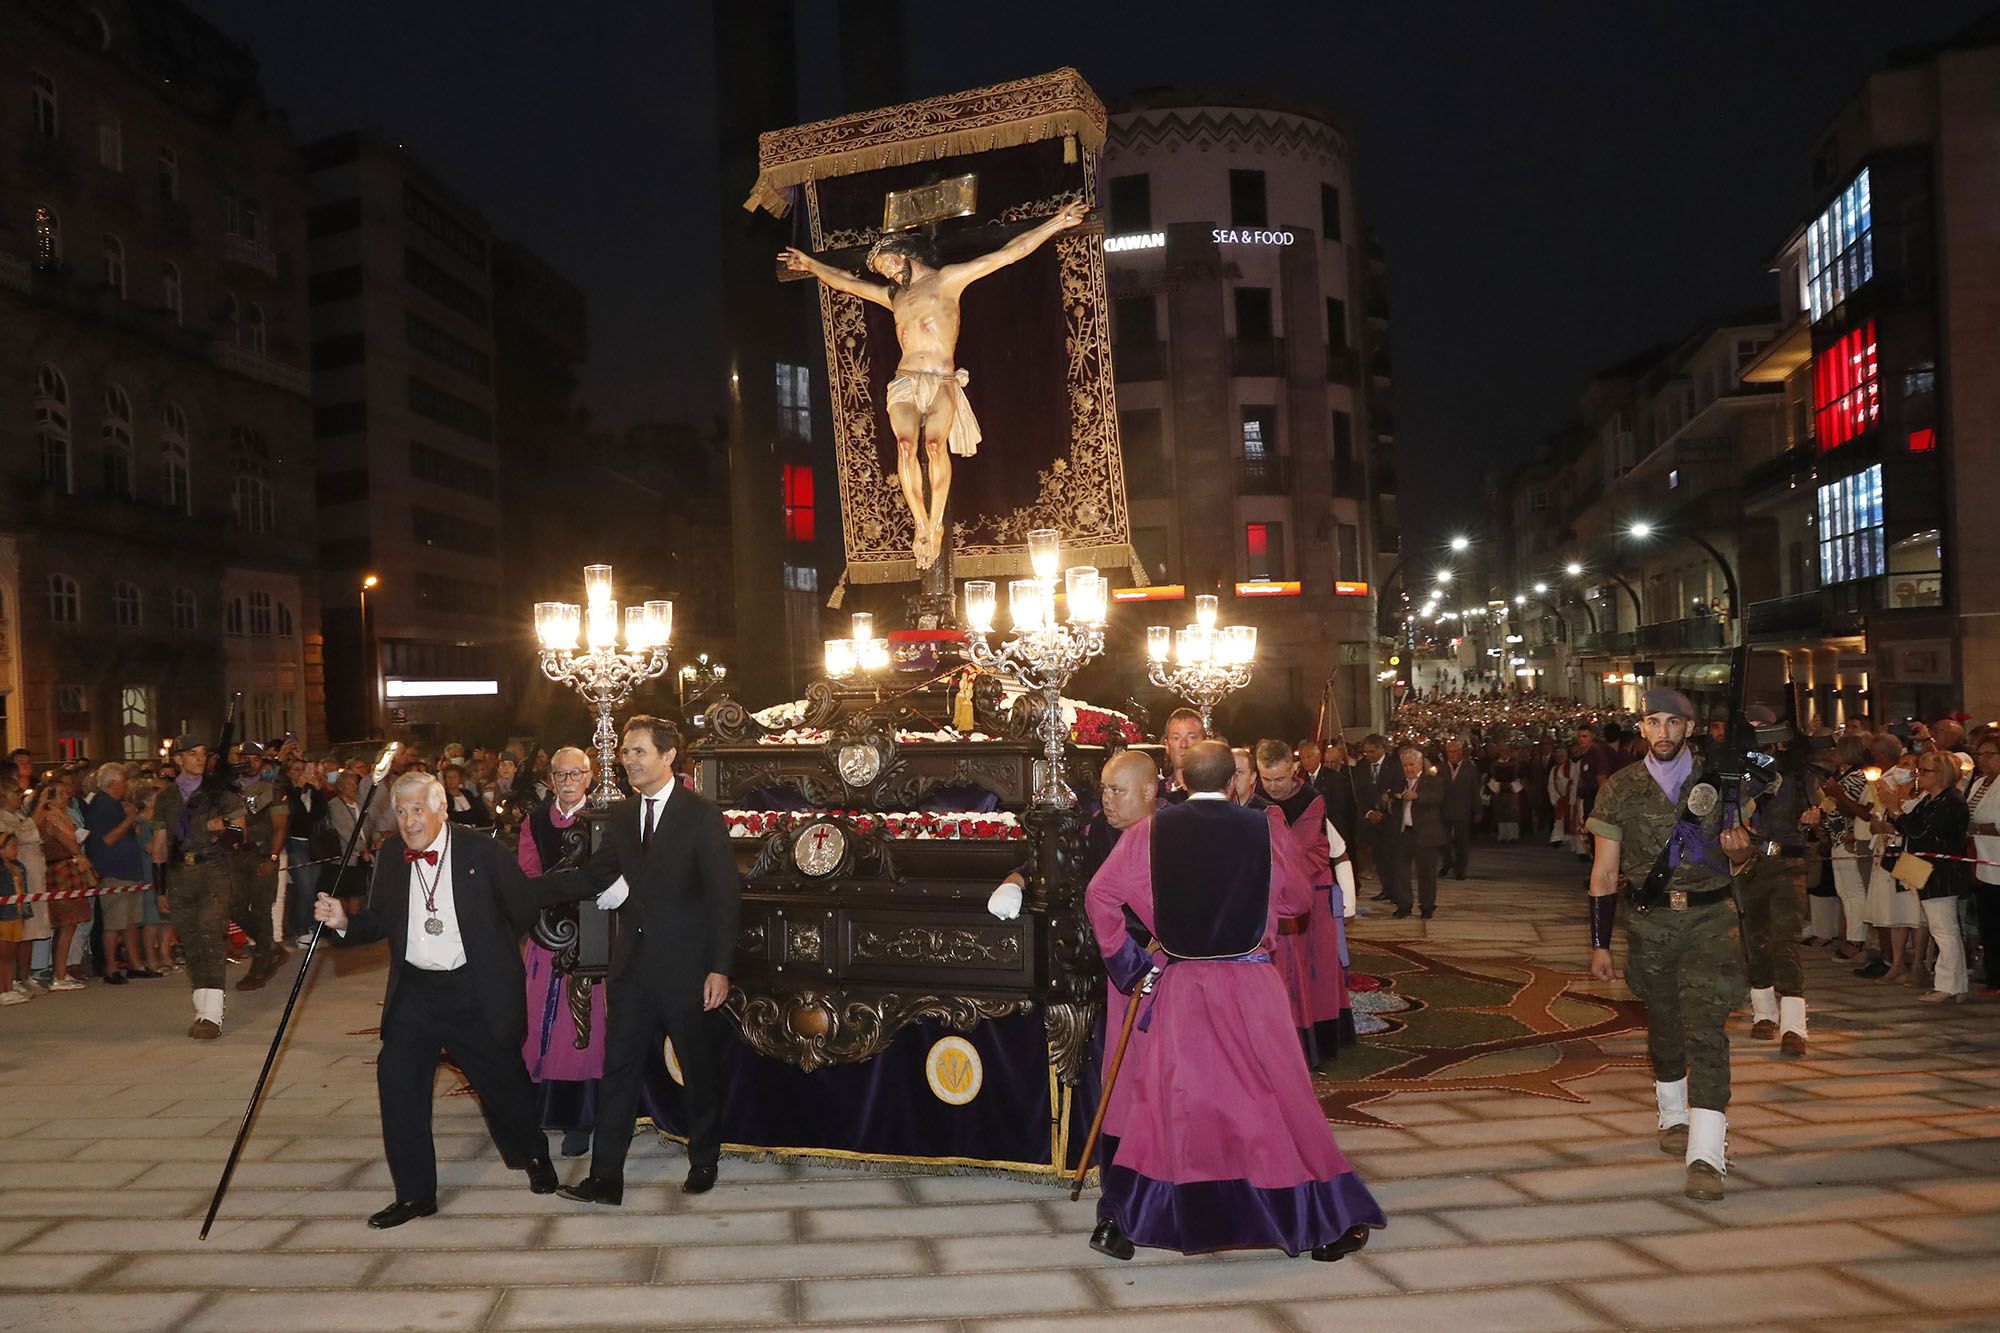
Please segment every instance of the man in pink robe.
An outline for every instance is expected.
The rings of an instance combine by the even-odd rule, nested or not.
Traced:
[[[1248,805],[1269,812],[1274,828],[1284,829],[1284,843],[1294,854],[1311,890],[1308,911],[1281,919],[1273,957],[1285,982],[1294,1027],[1309,1066],[1317,1067],[1337,1056],[1346,989],[1341,953],[1340,904],[1336,900],[1324,799],[1299,777],[1298,764],[1289,744],[1265,739],[1255,747],[1256,789]]]
[[[1139,1018],[1147,1036],[1128,1048],[1114,1092],[1122,1108],[1115,1154],[1100,1165],[1103,1194],[1091,1247],[1113,1258],[1130,1259],[1136,1244],[1193,1253],[1236,1248],[1274,1248],[1331,1262],[1363,1247],[1371,1228],[1387,1225],[1383,1212],[1342,1154],[1313,1091],[1310,1074],[1298,1057],[1282,981],[1270,960],[1280,917],[1305,912],[1311,892],[1265,815],[1232,805],[1225,794],[1236,767],[1227,747],[1206,741],[1190,749],[1182,769],[1190,797],[1131,828],[1086,890],[1085,906],[1114,985],[1130,993],[1157,961],[1133,936],[1144,930],[1167,960]]]
[[[596,1115],[597,1085],[604,1072],[606,1005],[603,984],[589,988],[589,1037],[579,1048],[570,1009],[573,982],[554,968],[555,953],[538,943],[531,932],[524,947],[528,1028],[522,1054],[530,1077],[536,1085],[541,1126],[564,1130],[562,1156],[577,1157],[589,1152]],[[539,877],[566,857],[566,845],[579,836],[588,836],[581,819],[592,772],[591,758],[580,748],[566,746],[551,757],[552,794],[522,821],[517,851],[520,868],[531,878]]]

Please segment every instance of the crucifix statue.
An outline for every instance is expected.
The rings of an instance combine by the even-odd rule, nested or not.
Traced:
[[[975,455],[981,432],[965,395],[968,373],[954,364],[960,325],[960,295],[968,284],[1029,255],[1051,237],[1080,223],[1088,210],[1082,203],[1070,203],[1042,223],[992,251],[963,262],[940,265],[925,239],[911,234],[886,235],[868,251],[866,266],[885,281],[875,282],[824,263],[793,247],[782,252],[781,261],[790,271],[809,274],[830,287],[886,307],[893,313],[901,357],[886,394],[886,411],[897,442],[898,480],[916,526],[913,553],[920,570],[936,563],[943,543],[953,455]],[[923,493],[927,469],[930,493],[928,507]]]

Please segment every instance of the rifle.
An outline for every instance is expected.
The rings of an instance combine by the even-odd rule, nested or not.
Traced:
[[[231,790],[234,767],[229,760],[229,752],[235,742],[237,707],[241,697],[240,692],[230,696],[216,747],[212,753],[212,763],[204,772],[195,791],[189,795],[185,807],[186,825],[191,831],[207,820],[211,809]],[[219,843],[228,850],[238,850],[246,843],[246,829],[226,826],[218,836]]]

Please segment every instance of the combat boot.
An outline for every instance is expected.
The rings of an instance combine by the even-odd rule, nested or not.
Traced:
[[[1662,1152],[1672,1155],[1685,1155],[1687,1150],[1689,1109],[1687,1080],[1683,1078],[1672,1082],[1655,1082],[1658,1117],[1659,1145]]]
[[[1808,1054],[1807,1013],[1805,998],[1801,996],[1782,996],[1780,1000],[1781,1054],[1790,1057],[1802,1057]]]
[[[1686,1198],[1708,1202],[1723,1200],[1725,1194],[1724,1177],[1705,1161],[1697,1161],[1687,1165],[1684,1192]]]
[[[1684,1193],[1686,1197],[1700,1201],[1720,1201],[1724,1196],[1724,1178],[1726,1174],[1726,1115],[1720,1111],[1696,1107],[1690,1112]]]
[[[1750,994],[1753,1022],[1750,1035],[1757,1040],[1772,1040],[1778,1038],[1780,1025],[1780,1008],[1779,999],[1773,987],[1752,988]]]

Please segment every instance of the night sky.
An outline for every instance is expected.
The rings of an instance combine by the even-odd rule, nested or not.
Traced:
[[[1261,90],[1333,103],[1358,133],[1363,212],[1387,248],[1408,540],[1449,522],[1490,460],[1523,460],[1566,418],[1588,372],[1724,314],[1776,301],[1766,263],[1809,205],[1807,155],[1826,120],[1895,47],[1942,38],[1993,6],[1993,0],[1618,3],[1553,1],[1102,3],[909,4],[912,97],[1075,65],[1107,100],[1148,85]],[[344,3],[192,0],[194,7],[257,54],[269,96],[289,110],[301,139],[364,123],[389,131],[460,189],[501,234],[528,244],[586,288],[592,315],[586,402],[600,424],[710,417],[720,406],[720,375],[706,335],[722,296],[713,261],[723,226],[764,226],[779,245],[781,225],[733,211],[751,182],[716,178],[709,6],[696,0],[551,5],[540,0],[348,0]],[[833,113],[831,80],[807,80],[807,117]],[[826,39],[828,5],[801,22],[802,49]]]

